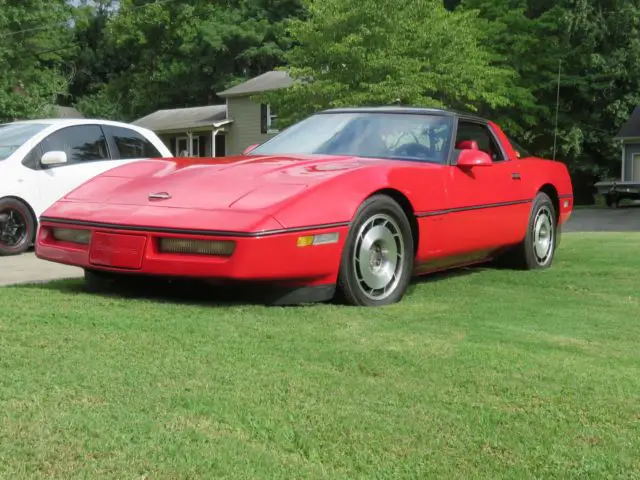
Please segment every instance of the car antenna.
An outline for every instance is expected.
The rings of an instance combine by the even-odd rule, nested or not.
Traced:
[[[560,97],[560,89],[561,67],[561,60],[559,60],[558,70],[557,87],[556,105],[555,120],[554,131],[553,154],[553,160],[557,159],[556,158],[557,133],[558,131],[558,117]]]

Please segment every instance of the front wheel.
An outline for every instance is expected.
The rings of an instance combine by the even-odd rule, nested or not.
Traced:
[[[338,281],[339,296],[348,304],[360,306],[383,306],[398,302],[404,296],[412,276],[414,249],[410,222],[401,207],[392,199],[385,195],[374,195],[365,201],[358,210],[348,236],[342,256]]]

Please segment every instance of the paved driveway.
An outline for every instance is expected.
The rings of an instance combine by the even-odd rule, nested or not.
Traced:
[[[18,283],[37,282],[63,278],[82,277],[82,269],[44,261],[36,258],[33,251],[23,255],[8,257],[0,257],[0,286]],[[563,230],[564,233],[575,232],[610,231],[640,231],[640,206],[633,206],[616,209],[598,208],[587,208],[575,210]]]
[[[576,232],[594,232],[609,231],[613,232],[640,231],[640,204],[616,209],[606,208],[579,208],[575,210],[563,229],[563,233]]]
[[[82,269],[63,265],[38,259],[32,251],[22,255],[5,257],[0,257],[0,286],[18,283],[38,282],[64,278],[79,277],[83,275]]]

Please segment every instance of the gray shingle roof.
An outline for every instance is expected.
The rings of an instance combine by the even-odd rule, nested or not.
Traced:
[[[217,93],[217,95],[222,97],[231,96],[240,96],[252,94],[289,87],[293,82],[293,81],[286,71],[270,71],[221,92]]]
[[[207,106],[184,108],[159,110],[146,116],[136,120],[131,123],[157,132],[204,127],[212,127],[216,124],[223,122],[227,119],[226,105],[212,105]]]
[[[640,137],[640,106],[636,106],[631,115],[627,121],[622,125],[618,133],[614,138],[618,139],[636,137]]]

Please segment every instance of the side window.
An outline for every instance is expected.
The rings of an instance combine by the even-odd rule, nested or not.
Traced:
[[[67,156],[67,164],[74,164],[86,162],[105,160],[109,159],[109,156],[106,139],[99,125],[83,125],[64,128],[53,133],[47,137],[40,143],[41,151],[43,155],[50,151],[64,151]]]
[[[531,157],[532,155],[519,144],[516,142],[510,137],[508,137],[509,143],[510,141],[512,148],[516,151],[518,158],[522,158]]]
[[[26,167],[33,170],[37,170],[39,163],[40,165],[40,160],[42,156],[40,145],[36,145],[23,159],[21,163]]]
[[[479,149],[489,154],[494,162],[503,161],[505,158],[495,140],[488,127],[480,124],[461,120],[458,124],[458,128],[456,138],[456,146],[460,141],[472,140],[477,142]]]
[[[114,158],[121,159],[128,159],[162,157],[162,155],[156,147],[152,143],[139,133],[133,130],[121,127],[105,126],[105,129],[115,142],[119,155],[114,154]]]

